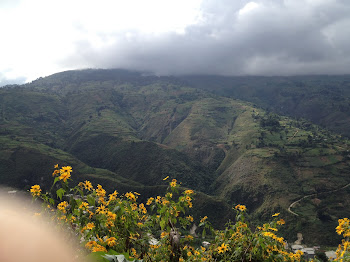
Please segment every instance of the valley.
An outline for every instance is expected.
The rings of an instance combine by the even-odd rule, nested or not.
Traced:
[[[138,191],[142,200],[166,190],[166,184],[162,179],[167,176],[177,179],[184,187],[196,190],[196,217],[207,215],[215,226],[222,227],[228,219],[232,219],[232,205],[245,204],[254,221],[268,220],[272,214],[280,212],[288,226],[284,233],[288,241],[294,241],[298,232],[302,232],[307,243],[336,244],[339,240],[334,230],[338,219],[347,216],[350,210],[350,188],[345,186],[350,183],[350,143],[348,139],[347,117],[332,110],[328,116],[321,110],[314,108],[311,115],[301,106],[291,118],[293,105],[272,95],[266,107],[268,95],[257,96],[258,89],[254,89],[259,79],[254,79],[250,92],[241,92],[243,85],[226,85],[237,89],[226,88],[222,81],[204,78],[145,76],[141,73],[119,70],[88,70],[63,72],[19,86],[7,86],[0,89],[0,183],[22,189],[28,189],[34,184],[50,185],[53,164],[72,165],[75,171],[73,177],[74,183],[87,179],[101,184],[108,190],[117,189],[121,192]],[[315,88],[303,90],[305,98],[313,95],[318,99],[325,98]],[[298,216],[287,211],[291,203],[309,195],[291,208]],[[286,111],[280,110],[281,104],[290,105]],[[320,113],[322,117],[315,119],[315,113]],[[299,104],[305,100],[295,97]],[[340,124],[334,125],[332,117]],[[343,94],[347,92],[345,83]],[[249,98],[247,94],[255,94]],[[343,97],[347,102],[347,94]]]

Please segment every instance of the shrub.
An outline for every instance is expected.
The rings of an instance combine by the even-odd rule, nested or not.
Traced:
[[[54,214],[54,218],[73,229],[79,237],[82,248],[92,253],[92,257],[101,261],[118,261],[117,257],[123,255],[124,258],[132,260],[155,261],[285,261],[303,261],[302,252],[293,253],[287,251],[284,239],[278,235],[278,228],[284,224],[284,220],[279,218],[279,213],[274,214],[271,221],[255,228],[251,227],[246,217],[246,206],[237,204],[233,209],[237,213],[235,222],[229,222],[224,230],[214,230],[205,215],[199,222],[199,227],[202,233],[202,238],[211,242],[206,246],[199,245],[192,235],[187,234],[189,226],[194,222],[193,216],[186,214],[192,207],[192,199],[195,194],[193,190],[188,189],[181,192],[179,185],[175,179],[171,180],[167,191],[164,196],[157,196],[149,198],[146,203],[138,203],[138,192],[128,192],[122,195],[115,191],[109,195],[100,184],[95,187],[88,181],[80,182],[76,187],[69,187],[72,169],[69,165],[61,168],[55,164],[53,185],[48,192],[43,192],[39,185],[33,185],[30,191],[34,198],[43,199],[46,213]],[[348,238],[350,234],[349,219],[340,220],[336,231]],[[349,242],[344,240],[338,249],[337,254],[339,258],[349,258]]]

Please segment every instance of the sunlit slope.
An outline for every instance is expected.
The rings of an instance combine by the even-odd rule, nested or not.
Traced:
[[[212,170],[215,174],[222,171],[228,161],[234,161],[245,149],[246,145],[254,135],[249,128],[253,123],[245,120],[247,113],[250,118],[253,108],[241,102],[230,99],[216,97],[214,98],[206,98],[198,100],[194,103],[188,115],[173,131],[163,142],[167,145],[187,153],[192,157],[201,161],[206,166]]]
[[[246,151],[235,161],[230,163],[217,180],[218,192],[227,198],[234,190],[230,189],[238,186],[246,184],[247,188],[251,188],[255,191],[260,191],[256,189],[261,186],[261,191],[277,193],[279,192],[286,197],[296,197],[292,194],[301,195],[325,191],[336,188],[349,182],[349,162],[348,155],[349,145],[347,141],[339,141],[339,136],[334,135],[306,122],[298,121],[293,121],[285,117],[271,116],[267,115],[261,111],[257,110],[251,117],[251,121],[255,121],[256,125],[249,128],[252,134],[255,129],[255,136],[249,135],[252,139],[249,145],[246,144]]]

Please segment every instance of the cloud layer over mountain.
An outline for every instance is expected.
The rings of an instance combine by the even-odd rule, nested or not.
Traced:
[[[44,4],[48,11],[41,22],[48,23],[47,27],[30,29],[37,38],[32,40],[40,46],[40,35],[47,36],[44,40],[46,47],[40,49],[32,46],[42,64],[51,65],[54,70],[92,67],[105,68],[121,68],[150,71],[160,74],[210,74],[233,75],[251,74],[266,75],[327,74],[340,74],[349,73],[350,63],[350,0],[258,0],[254,1],[238,0],[211,0],[195,1],[190,4],[186,1],[149,1],[147,5],[140,2],[130,0],[130,4],[126,6],[117,1],[104,0],[96,3],[82,1],[76,5],[62,0],[53,8]],[[66,13],[59,16],[53,12],[65,5],[68,9]],[[0,70],[15,68],[0,64]],[[61,19],[59,25],[50,20],[51,14],[53,19]],[[4,7],[4,10],[15,10],[15,7]],[[54,42],[49,39],[58,40]]]

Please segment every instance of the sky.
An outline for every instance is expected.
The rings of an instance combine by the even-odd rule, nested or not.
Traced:
[[[26,82],[58,72],[72,69],[95,68],[120,68],[152,72],[157,75],[203,74],[234,75],[292,75],[315,74],[350,74],[350,0],[154,0],[0,0],[0,85]]]

